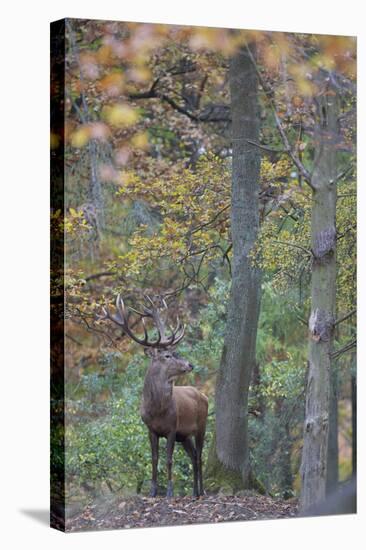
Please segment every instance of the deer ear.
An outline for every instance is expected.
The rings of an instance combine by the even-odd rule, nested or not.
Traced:
[[[145,347],[144,350],[145,355],[151,358],[155,357],[156,353],[156,352],[155,348],[153,348]]]

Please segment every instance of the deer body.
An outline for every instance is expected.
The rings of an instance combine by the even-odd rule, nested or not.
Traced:
[[[171,497],[173,493],[172,472],[172,458],[175,442],[181,442],[192,462],[194,478],[194,487],[193,492],[196,497],[203,493],[202,468],[202,454],[208,407],[208,398],[193,386],[174,386],[174,382],[177,377],[190,371],[194,368],[188,362],[177,355],[166,350],[155,350],[148,353],[153,358],[145,378],[141,408],[141,416],[149,431],[152,453],[152,481],[150,495],[155,497],[157,493],[157,467],[159,455],[159,438],[163,437],[167,439],[167,459],[168,481],[167,495]]]
[[[196,437],[204,434],[205,432],[208,408],[208,400],[206,396],[194,387],[190,386],[179,386],[173,388],[173,398],[176,404],[177,414],[177,442],[188,436],[192,436]]]
[[[192,371],[193,367],[188,361],[176,354],[173,350],[184,334],[184,326],[179,323],[177,327],[167,339],[165,335],[165,329],[159,309],[149,297],[145,297],[150,307],[144,307],[144,312],[133,311],[141,316],[145,336],[142,340],[132,333],[128,325],[128,318],[122,298],[118,295],[116,303],[117,315],[113,315],[105,308],[103,318],[111,320],[120,326],[134,340],[143,346],[147,355],[152,359],[145,377],[141,407],[141,416],[149,431],[152,457],[152,477],[150,495],[157,496],[157,471],[159,455],[159,439],[163,437],[167,440],[166,450],[168,482],[167,489],[167,496],[173,496],[172,467],[175,442],[181,442],[192,462],[194,479],[193,490],[194,496],[203,495],[202,462],[202,455],[208,410],[208,398],[193,386],[174,386],[175,380],[180,376]],[[151,317],[158,331],[158,339],[154,342],[149,341],[143,317]],[[165,310],[167,308],[165,301],[161,300]]]

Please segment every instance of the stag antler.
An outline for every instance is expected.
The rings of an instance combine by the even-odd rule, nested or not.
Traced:
[[[165,325],[160,315],[159,309],[150,296],[144,295],[146,305],[143,306],[143,313],[131,307],[129,309],[140,317],[143,326],[144,334],[143,340],[134,334],[128,324],[129,316],[129,312],[126,313],[126,308],[123,300],[120,294],[118,294],[115,302],[116,313],[112,314],[107,307],[102,307],[103,315],[98,318],[102,320],[108,319],[121,327],[124,332],[132,339],[139,344],[145,347],[151,347],[164,348],[177,345],[183,338],[186,329],[177,316],[177,325],[173,331],[169,325],[168,326],[171,333],[168,337],[166,336]],[[146,317],[151,318],[158,332],[157,341],[149,341],[148,333],[145,322]],[[169,309],[163,297],[158,297],[162,305],[162,309]]]

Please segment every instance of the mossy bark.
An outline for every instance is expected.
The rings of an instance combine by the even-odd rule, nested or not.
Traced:
[[[207,469],[208,489],[224,489],[233,492],[250,486],[250,476],[248,434],[248,395],[250,379],[255,362],[255,351],[260,302],[260,271],[253,263],[251,254],[258,235],[259,221],[259,206],[258,202],[259,188],[260,158],[259,150],[252,142],[259,142],[259,114],[257,96],[257,74],[247,50],[243,48],[236,53],[231,62],[229,75],[231,98],[232,128],[232,147],[233,151],[231,205],[231,227],[233,247],[232,274],[232,282],[228,310],[226,332],[220,366],[217,377],[215,397],[216,421],[216,435],[210,453]],[[255,55],[254,46],[251,55]]]
[[[226,494],[233,494],[245,488],[243,477],[240,471],[235,471],[234,469],[226,467],[219,459],[216,452],[216,436],[214,436],[210,449],[205,472],[205,487],[208,492],[222,492]]]

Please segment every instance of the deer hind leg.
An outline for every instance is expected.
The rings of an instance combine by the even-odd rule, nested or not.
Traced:
[[[195,437],[197,460],[198,478],[199,490],[198,494],[201,496],[204,495],[203,479],[202,472],[202,453],[204,442],[204,438],[205,434],[203,434],[205,433],[199,434]]]
[[[191,438],[189,436],[181,442],[186,452],[189,456],[191,458],[193,469],[194,482],[193,489],[193,496],[199,496],[198,481],[198,469],[197,454],[196,449]]]
[[[167,455],[167,471],[168,477],[167,490],[166,497],[173,497],[173,489],[172,472],[173,458],[173,454],[175,443],[176,438],[176,434],[177,433],[173,432],[168,435],[167,440],[167,445],[166,449]]]
[[[151,498],[157,496],[157,473],[158,469],[159,447],[159,438],[157,434],[149,429],[149,435],[151,448],[152,462],[152,477],[150,493]]]

